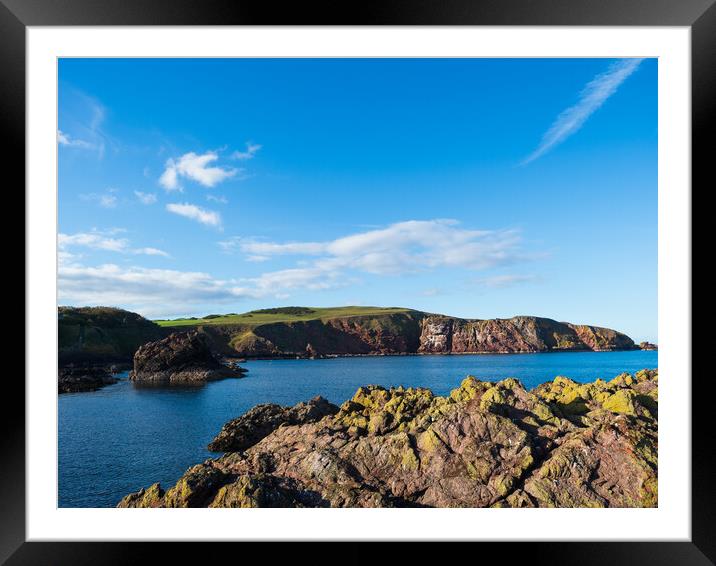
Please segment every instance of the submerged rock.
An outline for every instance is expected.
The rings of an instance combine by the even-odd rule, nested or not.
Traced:
[[[145,344],[138,349],[134,355],[134,366],[129,375],[130,380],[139,382],[162,383],[173,383],[202,382],[231,377],[241,377],[246,370],[235,365],[229,367],[221,363],[211,350],[207,338],[202,334],[195,331],[185,333],[174,333],[163,339]]]
[[[436,396],[426,388],[362,387],[338,409],[320,397],[290,408],[262,404],[225,425],[209,447],[228,452],[189,469],[174,487],[165,492],[158,484],[125,497],[119,507],[590,507],[655,507],[657,503],[657,450],[658,375],[656,370],[642,370],[634,375],[623,374],[608,382],[600,380],[583,385],[561,376],[528,392],[516,378],[493,383],[469,377],[447,397]]]

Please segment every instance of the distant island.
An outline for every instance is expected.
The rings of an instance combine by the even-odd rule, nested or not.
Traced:
[[[133,312],[111,307],[62,307],[58,308],[59,364],[59,392],[94,390],[113,381],[111,374],[119,370],[134,368],[135,374],[147,376],[148,381],[174,380],[177,375],[221,375],[233,372],[217,372],[216,361],[208,362],[208,353],[191,349],[190,372],[186,371],[187,360],[176,362],[181,368],[170,368],[165,361],[149,360],[146,351],[163,360],[162,350],[191,342],[180,336],[165,340],[172,335],[199,335],[204,348],[215,358],[307,358],[368,355],[527,353],[565,351],[602,351],[656,349],[656,345],[645,342],[637,346],[630,337],[616,330],[531,316],[520,316],[504,319],[467,319],[396,307],[373,307],[351,306],[330,308],[286,307],[262,309],[244,313],[212,314],[203,317],[151,321]],[[150,376],[145,367],[161,367],[161,377]],[[141,352],[139,358],[135,356],[140,348],[154,342],[158,344]]]

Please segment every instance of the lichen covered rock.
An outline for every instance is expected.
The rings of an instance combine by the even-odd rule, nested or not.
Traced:
[[[299,425],[317,421],[325,416],[335,414],[339,408],[319,396],[304,403],[300,403],[293,407],[284,407],[274,404],[259,404],[240,417],[226,423],[218,434],[208,445],[208,450],[220,452],[244,450],[253,446],[280,426],[285,425]]]
[[[193,467],[166,493],[157,484],[124,498],[119,507],[656,507],[657,503],[657,451],[658,376],[656,370],[644,370],[633,375],[623,374],[608,382],[600,380],[584,385],[561,376],[528,392],[516,378],[491,383],[468,377],[445,398],[422,388],[363,386],[339,409],[320,398],[288,408],[265,404],[226,424],[214,442],[228,453]]]

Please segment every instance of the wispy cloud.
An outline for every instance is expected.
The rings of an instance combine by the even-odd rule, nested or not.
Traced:
[[[166,205],[166,209],[170,212],[196,221],[208,226],[221,227],[221,215],[217,212],[208,210],[189,203],[170,203]]]
[[[251,142],[246,142],[246,151],[236,151],[230,156],[234,159],[241,160],[248,160],[253,159],[258,152],[262,147],[260,144],[256,144]]]
[[[313,265],[324,270],[351,269],[373,274],[390,275],[409,273],[443,267],[459,267],[478,270],[512,262],[521,257],[519,250],[520,236],[516,230],[472,230],[461,228],[456,220],[445,219],[422,221],[414,220],[396,223],[384,228],[361,232],[326,242],[299,242],[277,243],[244,238],[235,238],[218,243],[227,252],[237,250],[255,258],[291,255],[304,256],[318,256]]]
[[[62,146],[78,148],[85,149],[95,149],[94,144],[81,139],[76,139],[58,129],[57,134],[57,140],[58,144]]]
[[[61,112],[63,128],[57,132],[57,141],[60,146],[70,148],[76,148],[95,151],[99,159],[103,158],[108,145],[116,151],[119,147],[119,143],[105,131],[104,125],[106,120],[107,111],[103,104],[93,97],[79,90],[66,87],[63,91],[63,106]]]
[[[154,256],[171,257],[168,253],[162,250],[156,248],[150,247],[145,247],[143,248],[139,248],[132,250],[132,253],[144,255]]]
[[[361,232],[326,242],[293,242],[281,243],[261,241],[249,238],[232,238],[218,243],[226,253],[241,252],[249,262],[265,262],[276,256],[296,256],[298,260],[295,268],[265,273],[246,282],[245,292],[266,295],[300,288],[314,290],[343,286],[355,281],[360,274],[395,276],[432,271],[439,268],[459,268],[477,271],[532,259],[520,249],[521,239],[519,233],[513,230],[473,230],[461,228],[456,220],[436,219],[436,220],[400,222],[378,229]]]
[[[619,87],[630,75],[634,73],[643,59],[624,59],[612,64],[607,71],[594,77],[585,87],[580,94],[578,102],[565,110],[558,116],[544,135],[538,146],[527,158],[523,160],[522,165],[528,164],[546,153],[579,130],[590,116],[604,104],[606,100],[616,92]]]
[[[63,258],[68,259],[73,255],[67,251],[72,248],[83,248],[87,249],[120,253],[139,255],[161,256],[169,257],[169,254],[162,250],[152,247],[135,248],[131,246],[129,239],[115,236],[123,230],[93,230],[89,232],[83,232],[72,234],[58,233],[58,248],[60,252],[65,254]]]
[[[234,304],[240,300],[268,298],[285,299],[296,291],[318,291],[349,286],[360,281],[359,274],[366,273],[381,276],[390,276],[455,267],[480,270],[532,259],[520,250],[521,237],[514,231],[473,230],[461,228],[455,220],[406,221],[324,242],[299,242],[277,243],[235,238],[223,242],[224,249],[244,253],[249,261],[267,261],[276,256],[296,256],[296,265],[290,268],[263,272],[255,276],[230,279],[218,279],[207,273],[104,264],[92,267],[83,265],[75,258],[66,258],[61,263],[59,285],[61,299],[83,304],[115,304],[146,314],[160,315],[190,312],[213,305]],[[124,238],[90,234],[63,236],[62,251],[67,251],[71,243],[125,253],[133,249]],[[177,204],[183,215],[201,221],[202,211],[193,205]],[[509,285],[507,277],[484,279],[483,285]],[[439,288],[425,290],[425,297],[440,294]],[[149,247],[135,250],[152,255]]]
[[[241,170],[233,168],[224,168],[210,165],[219,159],[216,152],[209,151],[203,154],[198,154],[191,152],[185,154],[178,158],[171,158],[166,161],[164,171],[158,180],[160,184],[166,191],[178,191],[182,189],[179,183],[180,178],[190,179],[206,187],[212,187],[236,174]]]
[[[134,193],[137,198],[142,204],[149,205],[153,204],[157,202],[157,195],[154,193],[147,193],[135,190]]]
[[[207,201],[216,202],[222,204],[228,204],[228,200],[223,196],[216,196],[210,194],[206,196]]]
[[[60,265],[58,273],[58,294],[61,301],[70,303],[88,305],[119,305],[141,313],[147,316],[160,316],[178,313],[185,313],[207,304],[214,305],[232,303],[248,297],[244,291],[234,285],[231,281],[217,280],[207,273],[138,267],[134,266],[128,267],[109,263],[93,267],[72,263]]]
[[[98,203],[103,208],[111,209],[116,207],[119,201],[118,197],[116,196],[117,190],[115,189],[108,189],[103,193],[92,193],[80,194],[80,199],[87,201],[93,201]]]

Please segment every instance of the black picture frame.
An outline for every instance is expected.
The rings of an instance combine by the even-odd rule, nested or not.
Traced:
[[[702,193],[714,185],[709,176],[712,159],[708,141],[713,136],[716,93],[716,0],[432,0],[385,0],[377,4],[348,2],[276,3],[233,0],[0,0],[0,122],[6,145],[4,160],[12,177],[6,186],[25,186],[25,34],[27,26],[144,25],[544,25],[575,26],[686,26],[692,29],[692,193],[700,185]],[[14,566],[25,564],[124,564],[155,560],[152,556],[157,550],[167,563],[175,552],[184,560],[207,559],[217,562],[224,551],[240,561],[267,552],[250,543],[216,544],[209,550],[203,542],[171,546],[166,543],[135,543],[25,542],[25,451],[24,384],[14,375],[6,375],[4,388],[6,402],[20,411],[1,410],[2,471],[0,485],[0,560]],[[604,542],[484,543],[501,562],[589,564],[707,564],[716,562],[716,503],[714,484],[714,436],[707,420],[712,418],[709,404],[713,390],[708,373],[692,378],[692,537],[690,542]],[[370,557],[389,557],[399,552],[402,563],[427,557],[424,545],[417,544],[365,549],[374,543],[349,543],[349,548],[318,550],[294,543],[271,546],[271,562],[278,560],[363,563]],[[471,554],[476,551],[464,543],[458,548]],[[482,548],[474,559],[487,559]],[[237,556],[235,544],[245,544]],[[692,376],[683,376],[685,384]]]

